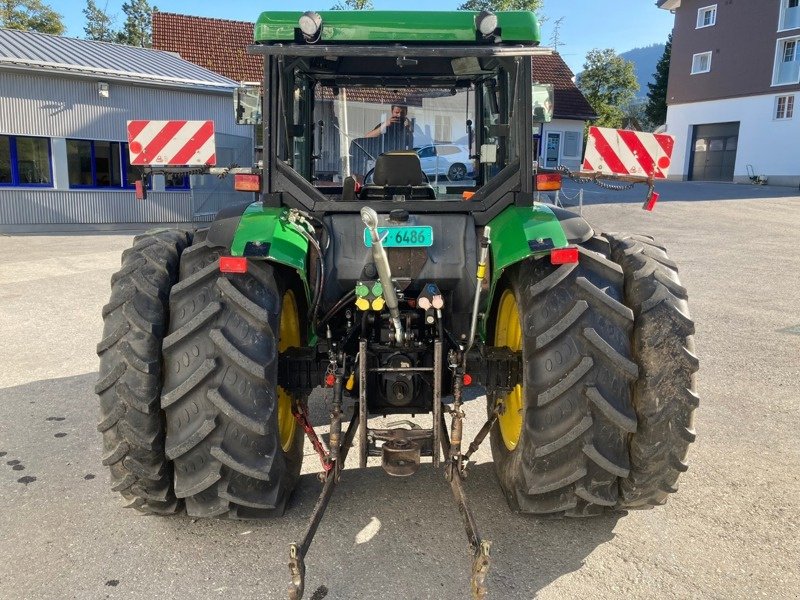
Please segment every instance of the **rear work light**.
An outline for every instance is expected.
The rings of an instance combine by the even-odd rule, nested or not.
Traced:
[[[256,174],[234,174],[234,187],[236,191],[258,192],[261,188],[260,175]]]
[[[556,265],[577,263],[579,259],[578,247],[568,247],[566,248],[554,249],[550,251],[551,264]]]
[[[219,258],[219,268],[222,273],[246,273],[248,268],[246,257],[226,257],[224,256]]]
[[[540,173],[536,175],[536,185],[535,187],[536,191],[556,191],[562,189],[562,178],[561,174],[555,173]]]

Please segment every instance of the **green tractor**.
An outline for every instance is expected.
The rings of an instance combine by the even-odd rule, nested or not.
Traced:
[[[585,516],[663,504],[675,488],[692,440],[696,362],[685,288],[664,248],[648,236],[598,232],[578,214],[538,201],[537,181],[553,182],[537,170],[534,129],[551,108],[539,104],[531,57],[541,52],[536,18],[529,12],[333,12],[266,12],[259,18],[251,51],[264,56],[263,100],[256,107],[239,97],[237,116],[262,123],[263,149],[255,167],[236,170],[236,186],[256,192],[251,201],[222,210],[206,230],[155,230],[136,237],[112,280],[100,345],[100,425],[113,489],[141,512],[247,519],[282,515],[300,474],[306,435],[319,455],[323,489],[303,539],[290,547],[291,599],[303,596],[306,553],[352,446],[363,468],[373,456],[391,476],[410,476],[425,462],[442,468],[460,507],[473,553],[472,594],[485,597],[490,544],[481,538],[461,484],[471,455],[488,436],[498,481],[511,510],[534,515]],[[469,447],[462,438],[466,386],[485,387],[487,421]],[[326,445],[309,422],[308,397],[317,386],[330,387],[330,428]],[[423,415],[423,424],[370,427],[370,416]]]

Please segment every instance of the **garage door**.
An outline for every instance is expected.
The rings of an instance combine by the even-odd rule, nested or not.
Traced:
[[[733,181],[738,142],[739,122],[723,123],[699,125],[694,126],[690,168],[689,174],[690,180],[699,181]]]

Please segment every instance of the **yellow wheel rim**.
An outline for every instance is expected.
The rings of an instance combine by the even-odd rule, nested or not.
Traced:
[[[518,308],[515,297],[512,291],[506,289],[502,294],[498,306],[494,340],[494,345],[498,347],[506,346],[515,351],[521,350],[522,332]],[[514,450],[518,444],[521,433],[523,421],[523,402],[522,385],[517,385],[504,399],[505,410],[498,418],[500,433],[506,448],[510,451]]]
[[[301,347],[300,322],[296,299],[292,291],[288,289],[283,296],[279,330],[278,352],[282,354],[288,347]],[[278,387],[277,391],[278,399],[278,424],[281,446],[286,453],[292,446],[297,427],[297,423],[292,412],[292,398],[283,388]]]

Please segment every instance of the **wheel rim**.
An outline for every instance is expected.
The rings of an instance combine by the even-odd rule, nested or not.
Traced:
[[[296,300],[292,290],[287,290],[283,297],[281,314],[279,326],[279,339],[278,348],[279,354],[291,347],[297,347],[301,346],[300,331],[300,320]],[[278,387],[277,391],[278,399],[278,426],[281,445],[285,452],[291,448],[297,428],[297,423],[292,412],[292,398],[283,388]]]
[[[466,168],[459,164],[460,165],[453,165],[450,169],[449,178],[456,181],[464,179],[466,175]]]
[[[521,326],[518,308],[514,294],[511,290],[505,290],[501,296],[497,313],[494,341],[494,345],[498,347],[508,346],[512,351],[521,351]],[[518,444],[521,433],[523,421],[523,399],[522,386],[518,385],[504,398],[505,412],[497,417],[501,436],[506,447],[509,451],[514,450]]]

